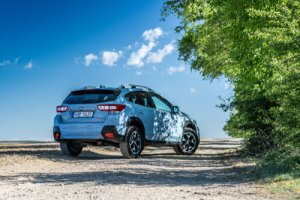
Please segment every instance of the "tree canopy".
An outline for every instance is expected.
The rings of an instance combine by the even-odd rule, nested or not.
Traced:
[[[162,20],[171,14],[175,14],[180,20],[179,26],[174,30],[182,33],[182,37],[178,42],[179,58],[190,64],[192,69],[199,71],[205,78],[214,79],[224,75],[233,85],[234,95],[219,105],[226,111],[230,111],[230,117],[223,129],[231,136],[246,138],[246,147],[249,153],[256,154],[267,152],[275,149],[283,153],[288,152],[294,156],[298,165],[300,164],[300,83],[300,0],[294,0],[183,0],[166,0],[162,9]]]

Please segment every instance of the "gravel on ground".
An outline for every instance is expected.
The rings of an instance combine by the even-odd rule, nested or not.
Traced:
[[[122,157],[118,148],[110,147],[86,147],[81,155],[77,158],[69,158],[62,154],[57,143],[48,142],[28,142],[0,143],[0,199],[29,199],[33,200],[38,199],[153,199],[198,199],[230,200],[253,199],[270,199],[270,197],[259,193],[260,189],[251,175],[254,164],[241,162],[235,152],[240,145],[241,141],[232,139],[207,139],[201,141],[199,148],[195,154],[191,156],[176,155],[171,147],[146,147],[139,159],[126,159]]]

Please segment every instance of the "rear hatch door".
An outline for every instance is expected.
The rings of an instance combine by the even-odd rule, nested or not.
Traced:
[[[109,113],[104,111],[100,111],[97,106],[102,103],[106,102],[110,102],[115,100],[119,94],[119,90],[92,89],[88,90],[79,90],[71,92],[69,96],[64,100],[63,105],[68,107],[67,112],[61,113],[63,122],[71,122],[69,123],[78,122],[84,122],[82,123],[91,122],[104,122],[109,114]]]

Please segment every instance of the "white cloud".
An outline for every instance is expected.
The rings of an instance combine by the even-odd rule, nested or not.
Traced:
[[[87,66],[91,65],[94,61],[97,61],[98,57],[98,56],[92,53],[90,53],[84,56],[84,64]]]
[[[147,62],[152,63],[161,63],[163,59],[166,55],[171,54],[175,48],[174,46],[174,42],[172,42],[164,46],[164,48],[158,50],[158,51],[151,53],[153,52],[150,52],[148,57],[147,58]]]
[[[157,41],[161,36],[165,34],[160,27],[151,29],[145,30],[142,35],[144,42],[140,43],[141,42],[136,42],[125,47],[120,51],[104,51],[97,55],[93,53],[89,53],[82,58],[74,58],[74,62],[78,64],[82,63],[82,61],[85,66],[89,66],[95,62],[101,61],[104,65],[113,66],[118,60],[130,50],[131,52],[127,60],[126,64],[129,66],[133,66],[137,68],[144,66],[145,62],[150,63],[160,63],[166,55],[170,54],[175,48],[173,42],[164,46],[163,48],[155,52],[152,52],[152,49],[157,46],[158,42]]]
[[[117,62],[122,55],[122,51],[117,51],[119,52],[113,51],[105,51],[103,52],[102,53],[102,63],[105,65],[112,66],[116,63],[114,62]]]
[[[9,60],[4,60],[0,62],[0,66],[4,66],[12,64],[11,63],[11,61]]]
[[[31,59],[25,66],[24,68],[25,70],[29,70],[32,69],[33,65],[33,63]]]
[[[15,58],[14,63],[16,65],[19,63],[20,57],[16,57],[18,58]]]
[[[156,45],[157,44],[153,41],[150,41],[147,45],[143,44],[138,51],[134,52],[132,52],[127,62],[127,65],[132,65],[138,67],[138,68],[143,66],[144,65],[144,61],[143,60]]]
[[[18,65],[19,63],[20,57],[17,57],[13,60],[6,60],[0,61],[0,67],[3,66],[3,67],[9,65]]]
[[[133,46],[131,45],[129,45],[125,48],[128,50],[132,49]]]
[[[150,29],[145,31],[144,30],[143,37],[146,41],[154,41],[156,40],[163,35],[163,30],[162,32],[161,28],[158,27],[154,29]]]
[[[186,69],[185,68],[184,66],[174,67],[172,66],[167,69],[168,73],[168,74],[172,75],[171,74],[178,72],[182,72]]]
[[[138,76],[139,76],[143,74],[141,71],[137,71],[136,74]]]
[[[191,90],[190,91],[191,93],[195,93],[196,91],[193,87],[189,89]]]
[[[0,61],[0,67],[3,66],[3,67],[9,65],[18,65],[19,63],[20,57],[17,57],[13,60],[6,60]]]
[[[136,51],[131,53],[131,54],[127,62],[127,66],[128,65],[136,66],[138,68],[142,67],[144,64],[144,58],[146,58],[154,47],[157,45],[156,42],[157,39],[163,35],[163,31],[158,27],[157,28],[144,31],[143,35],[142,35],[145,41],[148,41],[148,44],[142,44],[142,46]]]

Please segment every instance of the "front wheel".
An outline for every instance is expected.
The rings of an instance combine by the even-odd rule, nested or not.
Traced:
[[[199,139],[194,130],[189,128],[187,128],[186,130],[185,128],[183,135],[181,139],[180,144],[173,146],[174,151],[179,155],[190,155],[194,154],[198,147],[199,143]]]
[[[73,157],[77,157],[82,151],[83,147],[81,144],[77,144],[71,141],[66,141],[68,142],[61,142],[60,145],[61,150],[65,155]]]
[[[144,142],[143,137],[141,132],[138,128],[134,126],[130,126],[128,129],[126,136],[124,141],[120,142],[120,149],[123,156],[127,158],[135,158],[139,157],[144,147]]]

